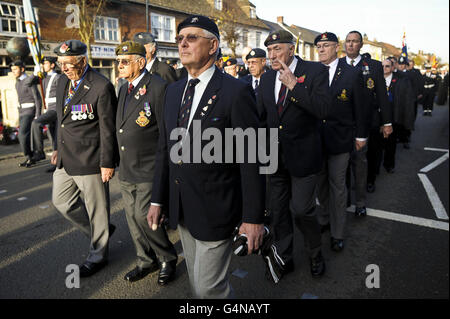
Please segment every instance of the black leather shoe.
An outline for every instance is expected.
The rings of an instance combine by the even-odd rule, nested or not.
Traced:
[[[410,144],[408,143],[404,143],[403,145],[404,149],[410,149]]]
[[[33,156],[32,159],[36,162],[42,160],[44,160],[46,158],[45,153],[40,151],[36,151]]]
[[[338,239],[331,237],[331,249],[336,252],[338,252],[342,251],[344,247],[344,243],[343,239]]]
[[[391,167],[387,167],[386,169],[387,173],[391,174],[395,172],[395,168]]]
[[[157,281],[160,286],[164,286],[175,278],[177,260],[172,260],[174,261],[160,263],[160,271],[158,277],[158,281]]]
[[[142,268],[138,267],[138,266],[126,274],[124,278],[127,281],[131,282],[135,282],[142,279],[148,275],[149,274],[158,270],[159,268],[157,263],[153,263],[150,267],[146,268]]]
[[[355,216],[360,217],[365,217],[367,214],[366,207],[356,207],[355,212]]]
[[[93,275],[99,271],[107,265],[107,261],[105,261],[98,263],[94,263],[87,261],[85,261],[80,267],[80,277],[88,277]]]
[[[114,224],[109,224],[109,237],[111,237],[115,231],[116,227]]]
[[[373,193],[375,190],[375,184],[373,183],[367,183],[367,192],[369,193]]]
[[[30,159],[26,159],[25,161],[18,164],[20,168],[21,167],[26,167],[26,165],[29,160]]]
[[[36,165],[36,161],[34,159],[30,159],[26,162],[25,167],[26,167],[28,168],[34,165],[35,163]]]
[[[324,232],[330,231],[330,223],[328,223],[324,225],[320,225],[320,229],[321,233],[326,233]]]
[[[318,277],[322,276],[325,272],[325,263],[322,255],[320,251],[317,256],[313,258],[310,258],[311,274],[314,277]]]

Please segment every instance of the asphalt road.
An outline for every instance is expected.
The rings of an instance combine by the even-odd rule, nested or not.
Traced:
[[[313,279],[310,274],[308,260],[304,252],[302,236],[297,230],[295,240],[295,271],[287,276],[276,286],[264,278],[264,265],[260,256],[233,257],[230,271],[242,276],[231,275],[231,281],[238,298],[262,299],[351,298],[449,298],[449,249],[448,220],[439,220],[418,175],[421,169],[446,153],[426,150],[425,147],[449,150],[449,111],[447,106],[436,106],[432,117],[418,116],[410,150],[405,150],[400,144],[398,149],[396,173],[388,175],[383,169],[377,180],[377,191],[367,197],[371,215],[359,220],[349,213],[348,217],[346,247],[342,253],[332,252],[329,247],[329,232],[323,235],[323,252],[328,270],[322,279]],[[80,288],[66,288],[66,265],[83,263],[90,242],[60,215],[51,204],[52,175],[44,171],[49,167],[48,159],[29,169],[19,168],[17,164],[24,159],[8,155],[6,159],[0,160],[0,298],[132,298],[183,299],[191,297],[183,257],[180,255],[176,280],[163,289],[156,284],[157,274],[153,274],[138,282],[131,284],[123,280],[123,276],[135,266],[135,253],[124,213],[117,177],[111,181],[111,220],[118,228],[110,240],[110,254],[108,267],[92,277],[81,280]],[[449,210],[449,163],[448,159],[426,174],[437,193],[447,214]],[[390,213],[423,218],[426,225],[435,220],[441,229],[373,216],[380,211],[386,216]],[[369,275],[365,268],[373,263],[379,267],[379,288],[366,288],[366,280]],[[170,238],[176,245],[177,251],[181,254],[181,244],[176,231],[169,231]]]

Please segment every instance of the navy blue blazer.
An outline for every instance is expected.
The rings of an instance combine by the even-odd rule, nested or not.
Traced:
[[[328,116],[321,123],[321,133],[324,149],[327,154],[334,155],[350,152],[353,150],[354,142],[354,137],[366,138],[369,134],[369,128],[366,121],[367,115],[371,110],[367,108],[364,92],[364,84],[361,71],[348,65],[345,61],[339,60],[331,85],[328,90],[331,100],[331,107]]]
[[[177,126],[177,119],[187,81],[186,78],[168,86],[166,93],[154,179],[152,197],[152,202],[168,205],[170,226],[175,229],[181,217],[194,238],[205,241],[215,241],[230,238],[233,230],[240,221],[258,224],[263,223],[264,209],[264,196],[263,179],[259,173],[259,163],[251,163],[246,156],[243,163],[226,163],[224,149],[225,143],[222,139],[222,162],[205,163],[202,158],[200,163],[193,163],[192,142],[190,149],[191,163],[173,162],[170,157],[170,151],[179,140],[170,140],[170,134]],[[201,99],[193,119],[201,121],[201,133],[210,128],[218,129],[225,138],[225,128],[258,129],[259,123],[253,90],[245,83],[221,72],[217,67]],[[211,141],[201,141],[202,149]],[[194,122],[189,129],[192,138]],[[232,146],[236,151],[236,139]],[[213,145],[219,145],[216,140]]]
[[[320,172],[322,164],[322,147],[319,129],[319,120],[325,119],[329,112],[330,104],[330,98],[328,92],[328,73],[326,67],[319,63],[306,61],[297,57],[298,61],[294,74],[298,78],[298,82],[292,91],[288,91],[283,111],[279,117],[275,99],[274,89],[277,72],[273,70],[267,71],[262,75],[257,98],[258,108],[265,110],[268,128],[278,128],[278,135],[280,146],[279,152],[282,157],[285,166],[291,175],[298,177],[303,177]]]

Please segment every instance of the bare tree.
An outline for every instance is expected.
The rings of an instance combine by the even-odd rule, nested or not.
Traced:
[[[236,8],[224,1],[222,10],[217,10],[213,9],[210,15],[217,25],[221,34],[222,39],[227,42],[227,46],[231,49],[233,57],[236,57],[236,50],[239,45],[240,36],[240,28],[238,22],[238,16],[243,13]]]

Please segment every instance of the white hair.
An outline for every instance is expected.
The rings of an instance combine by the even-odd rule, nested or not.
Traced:
[[[216,58],[216,60],[218,55],[220,46],[220,41],[218,37],[216,35],[209,31],[204,29],[202,29],[203,32],[205,37],[217,40],[219,45],[216,51],[213,55]]]

